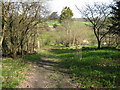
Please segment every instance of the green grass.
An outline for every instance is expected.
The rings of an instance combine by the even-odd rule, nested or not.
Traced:
[[[57,25],[61,25],[58,21],[52,20],[51,20],[47,21],[48,26],[49,25],[53,25],[56,24]]]
[[[49,51],[54,54],[53,55],[60,59],[60,63],[57,68],[59,70],[61,70],[71,72],[70,76],[74,78],[75,81],[81,83],[81,87],[87,87],[85,88],[92,87],[110,87],[108,88],[118,87],[120,84],[120,51],[114,50],[85,50],[81,51],[77,50],[64,49],[59,49],[57,50],[53,50]],[[60,68],[61,67],[63,68]]]
[[[63,74],[68,73],[69,73],[70,77],[72,77],[75,82],[81,83],[81,86],[79,87],[87,88],[92,87],[99,88],[107,87],[112,88],[120,86],[120,51],[113,49],[106,49],[96,50],[92,49],[92,50],[89,49],[85,50],[67,49],[59,49],[56,47],[57,49],[51,49],[51,47],[47,46],[47,49],[43,49],[40,51],[39,52],[40,54],[31,55],[21,58],[11,59],[13,58],[3,58],[2,65],[3,63],[2,71],[2,75],[3,75],[2,79],[2,83],[4,88],[14,88],[24,79],[26,75],[32,67],[36,61],[41,59],[42,57],[46,57],[59,63],[52,67],[56,70],[61,72],[61,70]],[[54,78],[54,75],[53,77],[50,78]]]
[[[56,20],[50,20],[46,22],[48,25],[52,25],[56,24],[57,25],[62,25]],[[93,25],[89,22],[86,22],[74,21],[74,23],[78,24],[89,25],[87,26],[91,26]]]
[[[31,55],[21,58],[11,59],[13,58],[3,58],[2,61],[2,87],[5,88],[14,88],[18,85],[19,85],[20,82],[26,78],[24,77],[28,74],[26,73],[29,73],[30,69],[32,69],[33,66],[35,61],[36,60],[40,59],[40,55]]]

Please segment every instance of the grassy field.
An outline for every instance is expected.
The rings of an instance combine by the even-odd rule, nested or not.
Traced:
[[[79,24],[88,25],[86,26],[91,26],[93,25],[89,22],[86,22],[74,21],[74,23]]]
[[[50,20],[46,22],[48,25],[52,25],[56,24],[57,25],[62,25],[56,20],[57,21],[53,20]],[[79,24],[88,25],[86,26],[90,26],[93,25],[89,22],[85,22],[81,21],[83,22],[79,21],[74,21],[74,23]]]
[[[63,75],[65,71],[67,73],[68,73],[73,80],[74,81],[82,84],[81,85],[80,87],[86,88],[93,87],[107,87],[112,88],[120,86],[120,51],[112,49],[103,49],[99,50],[89,49],[78,50],[74,49],[61,49],[57,48],[45,47],[46,49],[40,50],[39,53],[40,54],[27,56],[23,58],[12,59],[10,58],[3,58],[2,65],[3,63],[3,68],[2,72],[3,78],[2,77],[3,87],[9,87],[13,88],[17,86],[23,79],[25,79],[26,74],[27,74],[34,64],[36,60],[40,60],[40,58],[45,57],[51,58],[51,60],[56,58],[56,61],[60,63],[57,63],[59,64],[54,66],[55,70],[59,71],[63,71]]]
[[[75,78],[74,80],[80,83],[81,83],[81,87],[87,88],[88,87],[107,87],[111,88],[119,86],[120,82],[120,59],[120,51],[114,50],[85,50],[81,51],[73,50],[67,50],[63,49],[65,50],[51,50],[52,54],[53,52],[55,57],[56,56],[61,59],[60,63],[58,67],[64,67],[63,70],[67,70],[67,71],[71,72],[71,77]],[[58,70],[60,69],[62,68],[58,68]]]
[[[52,20],[50,20],[46,22],[48,25],[52,25],[56,24],[57,25],[61,25],[58,21]]]

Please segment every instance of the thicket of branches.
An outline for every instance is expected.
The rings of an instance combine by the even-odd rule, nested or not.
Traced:
[[[0,45],[2,45],[3,53],[5,55],[11,55],[12,57],[16,57],[17,54],[23,55],[27,53],[31,53],[35,52],[35,48],[37,48],[37,40],[39,36],[40,28],[40,26],[38,30],[37,25],[38,23],[42,23],[44,19],[43,19],[44,14],[46,14],[46,10],[42,2],[23,3],[21,2],[2,2],[2,34],[0,38]]]
[[[83,40],[87,40],[90,41],[91,37],[89,36],[93,35],[91,28],[83,24],[81,24],[77,22],[77,23],[74,21],[69,20],[65,20],[64,22],[63,20],[61,27],[56,30],[58,34],[58,36],[57,34],[58,38],[57,43],[60,43],[68,47],[78,45],[82,45],[83,44]]]

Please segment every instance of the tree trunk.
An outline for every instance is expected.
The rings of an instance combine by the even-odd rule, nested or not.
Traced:
[[[12,50],[13,54],[12,57],[15,58],[16,56],[16,48],[13,48],[13,52]]]
[[[102,41],[98,40],[98,49],[102,48],[101,47],[101,42]]]
[[[40,41],[37,41],[37,47],[39,51],[40,48]]]
[[[74,46],[75,45],[75,41],[76,41],[75,35],[74,34],[73,41],[72,45]]]
[[[96,33],[96,27],[95,29],[96,26],[93,27],[93,28],[95,36],[96,36],[98,44],[98,47],[96,48],[100,49],[101,47],[101,40],[99,38],[99,34]]]
[[[3,36],[1,36],[0,42],[0,46],[2,46],[3,38]]]
[[[21,45],[21,56],[23,57],[24,54],[23,49],[23,45]]]

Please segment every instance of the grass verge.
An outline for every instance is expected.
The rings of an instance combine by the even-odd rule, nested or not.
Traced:
[[[19,85],[21,81],[25,79],[26,76],[32,68],[34,64],[33,62],[37,59],[40,59],[40,55],[29,55],[31,56],[26,56],[22,58],[18,58],[14,59],[10,58],[3,58],[2,61],[2,87],[5,88],[14,88],[18,85]]]

